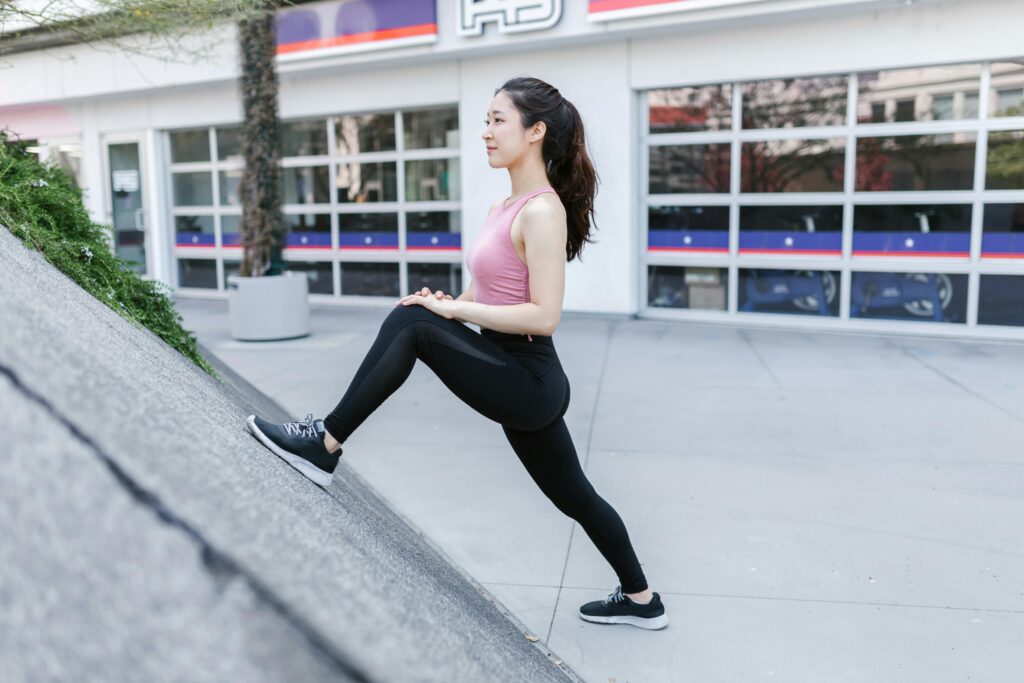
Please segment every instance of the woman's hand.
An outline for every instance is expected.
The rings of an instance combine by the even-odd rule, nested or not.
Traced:
[[[395,304],[405,306],[414,304],[423,306],[434,313],[451,320],[454,316],[455,308],[452,295],[445,295],[441,289],[433,293],[426,286],[419,291],[402,298]]]

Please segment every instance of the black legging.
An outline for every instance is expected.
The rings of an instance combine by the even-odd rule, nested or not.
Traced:
[[[596,493],[583,471],[563,417],[569,405],[569,385],[550,337],[533,335],[532,342],[524,335],[502,333],[484,328],[481,335],[459,321],[444,318],[419,305],[397,306],[384,321],[377,336],[340,403],[325,419],[326,430],[342,444],[360,424],[406,381],[418,357],[425,362],[451,391],[476,411],[501,424],[507,438],[534,481],[559,510],[579,523],[617,574],[624,593],[645,591],[647,583],[621,518],[609,504]]]

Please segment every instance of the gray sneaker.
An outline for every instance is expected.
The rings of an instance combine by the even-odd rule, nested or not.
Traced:
[[[581,618],[587,621],[598,623],[613,624],[623,623],[651,630],[664,629],[668,624],[664,606],[658,593],[654,591],[652,600],[646,604],[639,604],[634,602],[622,593],[621,586],[617,586],[614,592],[605,599],[587,603],[580,607],[579,613]]]
[[[331,484],[334,470],[342,452],[340,448],[334,453],[329,452],[323,442],[325,431],[323,420],[314,420],[310,413],[303,421],[274,424],[253,415],[248,416],[246,423],[248,429],[258,440],[308,478],[324,488]]]

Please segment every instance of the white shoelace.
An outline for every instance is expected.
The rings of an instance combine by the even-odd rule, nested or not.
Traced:
[[[306,416],[304,421],[300,421],[285,423],[282,426],[289,435],[295,436],[316,437],[316,430],[314,425],[313,414],[311,413]]]
[[[617,586],[613,593],[610,594],[606,600],[607,603],[615,603],[625,601],[625,597],[620,586]]]

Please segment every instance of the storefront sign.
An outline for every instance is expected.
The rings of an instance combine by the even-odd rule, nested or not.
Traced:
[[[465,36],[477,36],[482,35],[485,23],[495,22],[500,33],[514,33],[547,29],[553,26],[559,21],[562,11],[562,0],[458,0],[459,8],[459,21],[457,27],[457,34]]]
[[[435,0],[330,0],[326,2],[315,2],[280,10],[276,13],[277,53],[279,58],[289,58],[364,51],[433,42],[437,41],[436,10]]]

